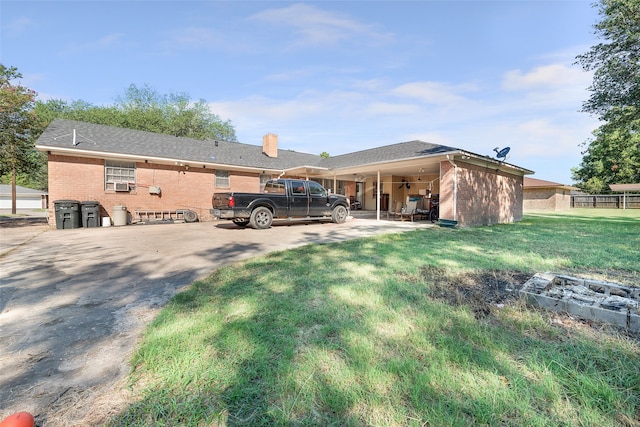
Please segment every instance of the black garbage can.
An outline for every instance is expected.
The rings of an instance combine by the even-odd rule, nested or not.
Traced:
[[[100,221],[99,212],[100,214],[99,202],[95,201],[83,201],[81,204],[82,227],[99,227],[99,219]]]
[[[59,200],[54,202],[56,225],[56,229],[73,229],[81,227],[80,214],[80,202],[75,200]]]

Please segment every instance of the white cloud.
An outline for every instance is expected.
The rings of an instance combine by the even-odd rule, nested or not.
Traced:
[[[248,19],[263,22],[283,28],[291,28],[299,36],[293,46],[300,47],[314,45],[335,45],[341,42],[358,40],[364,41],[368,44],[377,43],[383,43],[389,41],[393,36],[378,32],[373,27],[334,13],[328,12],[307,4],[295,4],[287,7],[266,10],[253,15]]]
[[[109,49],[117,47],[121,45],[121,42],[124,37],[124,33],[111,33],[113,34],[108,34],[96,40],[83,42],[84,43],[70,43],[62,53],[67,55],[80,53],[84,52]]]
[[[368,115],[375,116],[413,116],[420,115],[423,110],[420,106],[414,104],[404,103],[397,103],[377,101],[367,105],[361,110]]]
[[[304,117],[308,117],[318,114],[324,107],[323,103],[316,102],[312,102],[307,99],[296,98],[289,100],[281,100],[271,99],[261,96],[252,96],[239,100],[214,102],[209,104],[211,111],[222,117],[231,117],[233,121],[237,126],[241,122],[246,126],[253,128],[256,123],[260,126],[264,127],[266,123],[283,123],[295,121]]]
[[[229,102],[211,104],[213,112],[233,119],[242,142],[259,143],[262,134],[271,131],[280,135],[283,147],[305,152],[328,152],[335,155],[392,143],[416,139],[466,149],[479,154],[494,156],[493,147],[511,146],[512,152],[509,161],[528,169],[545,169],[544,159],[555,162],[560,170],[546,177],[568,183],[569,169],[579,163],[579,144],[589,137],[590,133],[597,125],[594,119],[577,111],[587,94],[584,88],[586,77],[568,78],[574,71],[562,66],[541,66],[509,75],[510,82],[518,85],[519,90],[493,90],[488,82],[454,82],[416,81],[395,86],[385,78],[342,82],[343,91],[301,91],[292,98],[282,100],[264,97],[249,97]],[[564,84],[556,85],[554,79],[560,79]]]
[[[267,75],[264,79],[265,81],[278,82],[282,82],[305,79],[306,78],[312,78],[317,75],[322,73],[322,69],[312,68],[303,68],[299,69],[289,69],[285,71],[280,72]]]
[[[27,17],[20,17],[13,20],[7,24],[5,28],[8,34],[12,36],[16,36],[21,35],[37,26],[36,22],[31,19]]]
[[[201,50],[210,50],[228,52],[233,52],[234,54],[255,52],[256,47],[243,40],[243,34],[204,27],[191,26],[170,31],[165,35],[166,39],[160,43],[164,54],[169,54],[178,51]]]
[[[172,35],[172,43],[179,46],[190,48],[218,48],[223,44],[224,40],[223,36],[210,28],[196,27],[190,27],[175,31]]]
[[[507,71],[503,76],[502,81],[502,88],[507,91],[518,91],[548,89],[553,89],[569,85],[573,86],[577,83],[583,83],[588,82],[591,78],[589,74],[576,67],[569,67],[563,64],[551,64],[549,65],[539,66],[528,72],[522,72],[520,69]]]
[[[427,104],[445,106],[455,106],[468,101],[466,97],[461,94],[475,89],[473,85],[469,84],[453,85],[447,83],[435,82],[414,82],[401,85],[393,89],[392,94],[403,97],[416,99],[423,103]]]

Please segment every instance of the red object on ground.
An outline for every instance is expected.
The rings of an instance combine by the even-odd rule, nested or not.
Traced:
[[[33,427],[35,422],[34,416],[27,412],[17,412],[7,417],[0,422],[0,427]]]

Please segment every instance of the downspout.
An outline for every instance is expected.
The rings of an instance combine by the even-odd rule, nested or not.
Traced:
[[[458,166],[453,162],[449,155],[446,155],[446,157],[449,162],[454,168],[454,178],[453,182],[454,186],[453,197],[453,220],[457,222],[457,170]]]

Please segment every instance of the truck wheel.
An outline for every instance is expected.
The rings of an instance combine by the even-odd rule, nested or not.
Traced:
[[[270,227],[273,221],[273,217],[272,213],[268,208],[264,207],[258,207],[251,212],[250,222],[251,226],[255,229],[266,229]]]
[[[249,220],[244,218],[237,218],[232,220],[232,222],[237,226],[243,228],[249,225]]]
[[[339,224],[345,222],[347,218],[347,210],[344,206],[340,205],[335,207],[332,213],[332,221]]]

